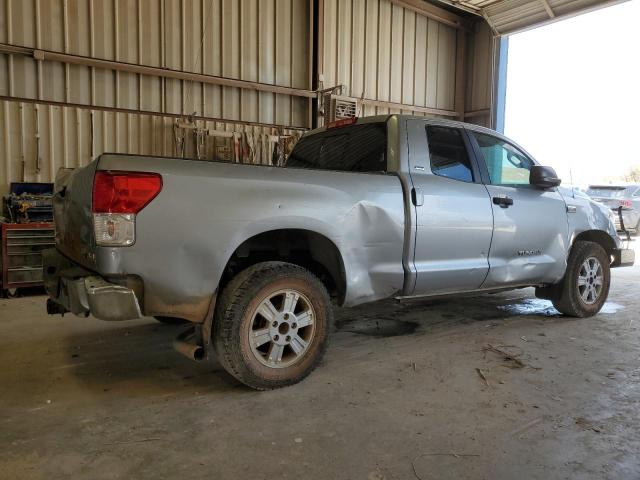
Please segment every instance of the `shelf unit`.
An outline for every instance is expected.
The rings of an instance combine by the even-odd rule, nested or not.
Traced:
[[[43,278],[42,250],[55,247],[55,236],[54,223],[28,223],[24,224],[6,223],[1,224],[2,272],[2,288],[4,292],[11,289],[26,287],[43,286]]]

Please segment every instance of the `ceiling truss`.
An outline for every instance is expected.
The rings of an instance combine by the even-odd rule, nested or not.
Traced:
[[[458,10],[481,16],[487,21],[496,36],[506,35],[526,30],[562,19],[570,17],[622,2],[623,0],[431,0],[437,3],[445,4]]]

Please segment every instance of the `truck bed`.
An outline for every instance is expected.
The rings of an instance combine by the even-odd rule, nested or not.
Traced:
[[[71,260],[107,279],[138,278],[143,287],[140,302],[144,315],[171,315],[199,322],[204,320],[227,262],[239,246],[252,237],[274,230],[307,230],[323,236],[337,246],[341,253],[347,288],[343,300],[344,306],[384,298],[402,290],[404,281],[403,250],[405,231],[405,213],[403,189],[399,177],[389,174],[338,172],[116,154],[104,154],[87,166],[73,172],[62,172],[56,181],[54,202],[58,250]],[[91,193],[95,171],[127,171],[159,173],[162,177],[162,191],[137,215],[135,243],[127,247],[103,247],[95,245],[91,208]]]

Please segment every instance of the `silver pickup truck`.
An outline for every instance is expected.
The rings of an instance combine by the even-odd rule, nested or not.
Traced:
[[[559,312],[580,318],[597,314],[608,296],[611,268],[634,264],[634,251],[622,248],[609,209],[586,198],[562,194],[554,169],[538,165],[520,146],[492,130],[453,121],[390,115],[340,122],[305,134],[282,167],[112,154],[104,154],[83,169],[60,171],[55,186],[54,205],[57,247],[44,255],[48,313],[59,314],[67,312],[107,320],[123,320],[155,315],[159,320],[184,319],[194,325],[175,342],[177,349],[197,360],[215,355],[230,374],[255,389],[271,389],[298,382],[313,370],[325,351],[332,318],[331,302],[347,307],[390,297],[437,296],[496,291],[535,286],[537,296],[551,300]]]

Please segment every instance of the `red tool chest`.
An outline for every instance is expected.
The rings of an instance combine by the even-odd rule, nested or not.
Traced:
[[[2,275],[2,290],[5,295],[16,288],[42,286],[43,282],[42,251],[49,248],[53,248],[55,244],[54,223],[47,222],[45,223],[1,223]]]

